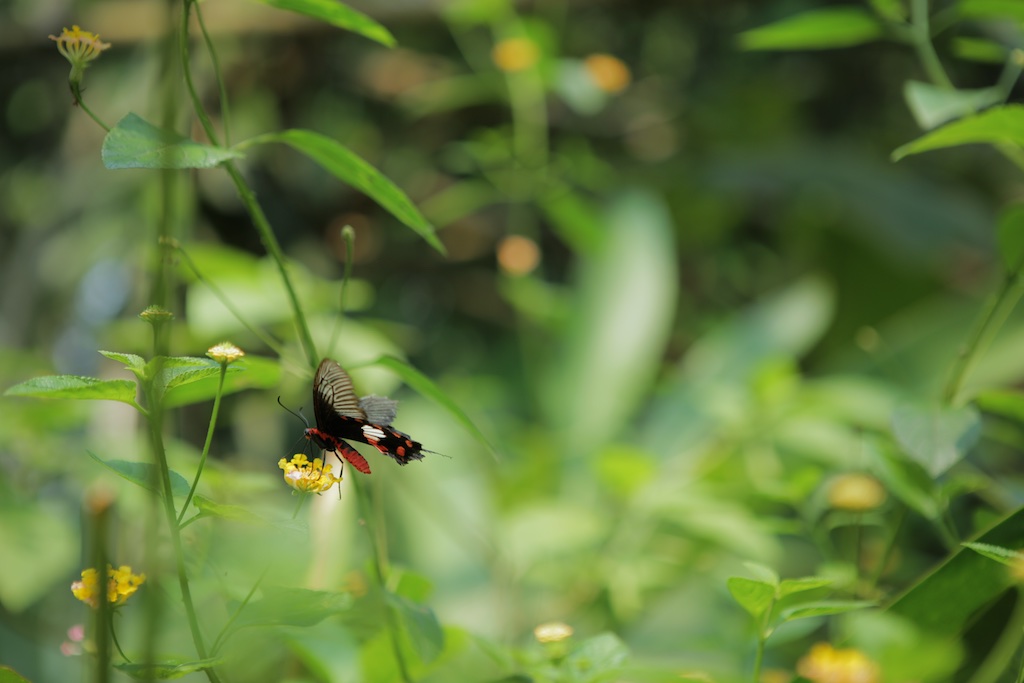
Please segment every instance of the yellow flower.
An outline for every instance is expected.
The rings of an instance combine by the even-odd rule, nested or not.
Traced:
[[[588,56],[584,61],[584,66],[590,77],[600,90],[610,94],[616,94],[626,89],[631,81],[631,73],[628,67],[619,59],[611,55],[598,53]]]
[[[79,26],[74,25],[71,30],[64,28],[60,36],[49,35],[49,38],[57,43],[58,51],[72,64],[72,70],[69,79],[76,83],[81,81],[83,71],[88,66],[90,62],[98,58],[101,52],[111,47],[110,43],[103,43],[96,34],[81,30]]]
[[[885,502],[887,495],[882,485],[873,477],[864,474],[848,473],[835,478],[830,484],[828,492],[828,501],[832,508],[856,512],[863,512],[877,508]]]
[[[130,596],[134,594],[146,579],[144,574],[136,575],[132,573],[130,566],[123,565],[116,569],[108,565],[107,601],[116,606],[124,604]],[[99,579],[97,570],[91,568],[83,571],[80,580],[72,583],[71,589],[74,596],[94,608],[98,606],[99,584]]]
[[[537,626],[534,630],[534,636],[539,643],[557,643],[567,639],[573,635],[573,630],[571,626],[562,622],[549,622]]]
[[[879,667],[864,654],[854,649],[835,650],[829,643],[818,643],[812,647],[809,653],[798,662],[796,673],[814,683],[878,683],[880,675]]]
[[[305,493],[311,492],[319,494],[329,489],[336,483],[340,482],[343,478],[332,475],[332,464],[323,464],[322,458],[317,458],[310,462],[305,454],[300,453],[293,456],[290,462],[283,457],[279,461],[279,468],[284,471],[284,479],[286,483],[297,491]]]
[[[241,349],[229,342],[224,341],[208,349],[206,355],[221,364],[226,365],[236,361],[243,357],[245,354]]]
[[[497,251],[497,260],[502,269],[511,275],[519,276],[528,274],[536,268],[540,261],[540,250],[536,242],[527,237],[519,235],[511,235],[506,237],[499,243]]]
[[[516,72],[525,70],[535,65],[540,57],[540,50],[535,42],[527,38],[508,38],[497,43],[492,50],[492,59],[498,68],[506,72]]]

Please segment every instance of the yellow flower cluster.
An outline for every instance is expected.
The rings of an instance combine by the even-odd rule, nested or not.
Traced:
[[[290,461],[282,457],[279,462],[279,468],[284,471],[283,477],[286,483],[297,491],[305,493],[321,493],[328,490],[343,479],[333,476],[331,464],[324,464],[321,458],[317,458],[310,462],[305,454],[300,453],[293,456]]]
[[[808,654],[798,662],[796,673],[814,683],[877,683],[880,678],[879,667],[865,655],[856,649],[834,649],[830,643],[819,643],[814,645]]]
[[[624,62],[612,55],[599,53],[589,55],[584,61],[584,66],[588,74],[598,88],[609,94],[616,94],[621,92],[629,86],[632,79],[631,72]]]
[[[81,30],[79,26],[74,25],[71,30],[64,28],[60,36],[49,35],[49,38],[57,43],[58,51],[76,68],[84,69],[87,64],[100,56],[101,52],[111,47],[110,43],[103,43],[97,34]]]
[[[835,478],[830,484],[827,495],[830,506],[836,509],[858,512],[864,512],[878,508],[884,503],[887,497],[885,489],[877,479],[866,474],[854,473],[848,473]]]
[[[132,594],[145,582],[146,578],[144,574],[133,574],[130,566],[123,565],[116,569],[108,564],[107,600],[115,606],[123,605]],[[71,589],[74,596],[94,608],[98,606],[99,584],[99,575],[97,570],[92,568],[82,571],[81,580],[72,583]]]
[[[574,631],[571,626],[562,622],[548,622],[538,625],[534,630],[534,636],[537,641],[541,643],[557,643],[565,640],[571,637]]]
[[[500,70],[510,73],[523,71],[533,66],[539,61],[541,54],[539,46],[529,38],[508,38],[497,43],[492,50],[492,60]]]

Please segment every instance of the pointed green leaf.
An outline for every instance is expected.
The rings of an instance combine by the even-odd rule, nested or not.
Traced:
[[[1010,19],[1020,22],[1024,22],[1024,4],[1016,0],[960,0],[953,6],[961,18],[970,19]]]
[[[248,356],[243,359],[229,365],[225,378],[222,393],[226,395],[250,389],[268,389],[279,385],[281,378],[280,363],[275,360],[253,356]],[[219,371],[202,376],[194,375],[187,377],[188,382],[179,382],[164,394],[163,405],[168,408],[188,405],[214,399],[219,383]]]
[[[1002,89],[996,87],[968,90],[957,90],[917,81],[909,80],[904,85],[904,96],[910,109],[921,129],[929,130],[949,121],[973,114],[985,108],[1002,102],[1006,97]]]
[[[937,636],[952,636],[960,634],[979,612],[991,605],[994,600],[1015,582],[1005,567],[971,549],[963,548],[938,567],[916,583],[889,606],[888,611],[907,618],[924,632]],[[1024,508],[1019,508],[974,541],[985,545],[1014,549],[1021,547],[1024,537]]]
[[[743,32],[739,36],[740,48],[747,50],[786,50],[842,48],[874,41],[882,36],[882,24],[865,9],[851,6],[810,10],[773,23]]]
[[[0,683],[31,683],[29,680],[23,677],[12,669],[6,666],[0,666]]]
[[[115,400],[135,406],[136,384],[129,380],[102,380],[94,378],[72,375],[36,377],[8,388],[3,394],[9,396],[27,396],[51,399],[104,400]]]
[[[273,7],[302,14],[363,36],[389,47],[395,46],[396,41],[390,32],[383,26],[366,15],[351,8],[337,0],[254,0],[258,2]]]
[[[1009,51],[1006,46],[994,41],[982,38],[963,36],[955,36],[951,42],[952,54],[958,59],[986,64],[1001,65],[1006,62]]]
[[[892,421],[893,434],[909,456],[924,467],[933,477],[937,477],[963,458],[980,436],[980,417],[975,407],[948,408],[941,406],[908,406],[895,409]]]
[[[769,566],[757,562],[747,561],[742,564],[753,574],[755,579],[773,586],[778,587],[780,583],[780,578],[777,572]]]
[[[975,143],[985,143],[1018,147],[1024,146],[1024,105],[1005,105],[992,108],[978,114],[954,121],[896,149],[892,154],[892,160],[897,161],[909,155],[939,149]]]
[[[405,362],[397,358],[389,356],[383,356],[373,361],[363,365],[368,366],[375,366],[387,368],[401,378],[404,382],[421,395],[432,400],[451,414],[479,443],[483,445],[496,457],[494,450],[484,435],[454,401],[437,386],[433,381]]]
[[[1024,553],[999,546],[989,544],[968,542],[962,545],[988,558],[996,561],[1008,566],[1020,566],[1021,561],[1024,560]]]
[[[246,147],[258,144],[282,143],[307,156],[337,178],[364,193],[423,238],[440,253],[445,253],[445,249],[437,237],[432,226],[403,192],[379,171],[349,149],[332,138],[310,131],[293,129],[259,136],[243,143]]]
[[[819,577],[805,577],[803,578],[783,580],[780,585],[779,594],[780,599],[800,592],[809,591],[829,586],[834,582],[830,579]]]
[[[104,460],[92,452],[87,450],[88,455],[97,462],[114,472],[123,478],[148,490],[158,493],[162,493],[162,486],[160,482],[159,475],[154,466],[150,463],[120,460]],[[172,495],[180,497],[188,496],[190,485],[180,474],[172,470],[169,472],[171,483]]]
[[[730,577],[727,581],[727,586],[730,593],[741,606],[756,619],[762,617],[772,604],[776,594],[775,586],[761,581],[742,577]]]
[[[218,666],[225,660],[221,657],[212,657],[207,659],[192,661],[181,661],[173,660],[148,664],[123,662],[114,665],[119,671],[136,680],[167,680],[181,678],[187,675]]]
[[[164,169],[212,168],[227,160],[243,157],[241,152],[195,142],[174,132],[159,129],[135,114],[129,113],[107,134],[102,145],[101,156],[105,167],[109,169],[141,168]]]
[[[100,350],[99,353],[107,358],[121,363],[134,370],[140,370],[145,366],[146,362],[143,358],[135,354],[130,354]]]
[[[806,618],[828,616],[872,607],[876,604],[869,601],[820,601],[800,605],[789,609],[783,610],[780,615],[781,621],[786,622]]]
[[[994,389],[979,392],[975,398],[975,403],[982,411],[1011,419],[1024,423],[1024,392],[1010,389]]]
[[[387,598],[388,603],[398,616],[400,627],[405,634],[417,655],[424,664],[428,664],[434,661],[443,649],[444,645],[444,632],[434,612],[430,607],[415,602],[399,595],[388,593]]]

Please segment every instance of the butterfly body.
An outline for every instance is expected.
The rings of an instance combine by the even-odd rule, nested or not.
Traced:
[[[369,444],[401,465],[423,458],[422,445],[389,425],[396,415],[397,402],[377,396],[357,397],[350,378],[337,362],[325,358],[319,366],[314,379],[313,396],[316,427],[305,429],[305,436],[323,450],[336,452],[361,472],[369,474],[370,468],[364,457],[349,445],[345,439]]]

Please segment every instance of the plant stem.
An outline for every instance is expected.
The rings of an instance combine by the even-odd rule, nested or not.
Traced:
[[[970,368],[1004,322],[1012,309],[1020,298],[1022,292],[1018,268],[1006,273],[998,291],[989,297],[964,346],[959,353],[953,365],[950,376],[942,395],[943,402],[948,405],[954,405]]]
[[[169,533],[172,541],[180,590],[188,624],[199,659],[208,659],[207,649],[204,643],[190,589],[186,568],[183,548],[178,520],[174,508],[173,495],[162,432],[162,411],[158,407],[159,397],[154,395],[152,379],[145,386],[149,405],[153,408],[149,421],[153,450],[159,474],[161,489],[161,497]],[[204,672],[211,683],[219,683],[219,678],[213,668],[205,668]]]
[[[357,497],[358,507],[362,515],[371,545],[371,560],[374,571],[375,577],[381,590],[388,594],[386,577],[387,569],[386,540],[383,533],[382,520],[375,515],[367,492],[363,490],[356,477],[352,477],[351,481]],[[399,672],[401,680],[405,683],[412,683],[412,679],[409,673],[399,642],[399,630],[394,608],[386,599],[385,613],[391,646]]]
[[[911,17],[912,25],[911,36],[916,50],[928,77],[933,83],[949,89],[954,89],[954,85],[947,75],[935,50],[931,39],[928,0],[911,0]]]
[[[247,184],[235,164],[229,160],[222,164],[234,183],[239,195],[251,217],[262,243],[276,264],[290,302],[302,345],[306,353],[309,366],[314,369],[320,360],[296,292],[287,269],[284,255],[268,220],[256,199],[255,194]],[[210,119],[203,106],[192,79],[189,58],[188,21],[191,6],[195,0],[184,0],[181,23],[180,50],[182,67],[187,89],[197,116],[207,136],[213,144],[219,144],[218,137]]]
[[[226,85],[223,77],[214,44],[208,32],[203,16],[201,3],[195,1],[195,11],[198,22],[213,68],[214,75],[218,87],[221,123],[224,133],[225,145],[231,146],[229,101],[227,95]]]
[[[220,362],[220,368],[219,381],[205,442],[198,467],[190,490],[177,518],[177,525],[180,527],[197,488],[209,451],[219,412],[227,366],[227,362]]]
[[[93,492],[87,502],[88,517],[90,522],[92,535],[92,546],[91,558],[98,577],[98,590],[94,632],[96,652],[95,657],[95,673],[93,680],[97,683],[105,683],[110,680],[112,620],[112,608],[107,595],[109,555],[107,550],[109,521],[112,499],[104,492]]]
[[[110,127],[103,121],[86,105],[81,93],[80,84],[69,80],[69,86],[76,105],[80,108],[102,128],[109,133]]]

